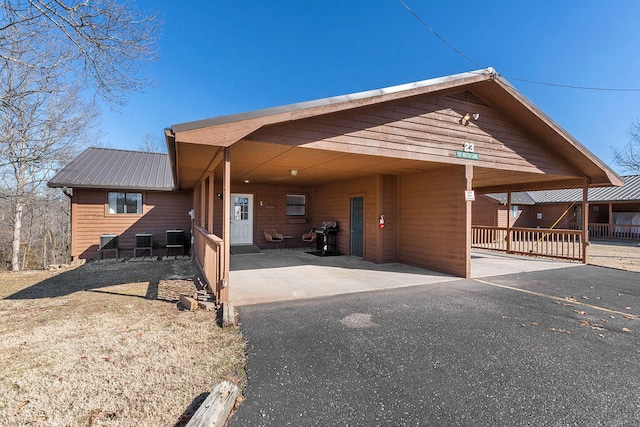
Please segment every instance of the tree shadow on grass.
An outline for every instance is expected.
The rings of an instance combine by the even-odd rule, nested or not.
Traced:
[[[88,291],[110,293],[122,295],[130,295],[118,290],[105,289],[115,286],[137,284],[143,291],[132,295],[147,299],[156,299],[158,295],[158,285],[161,280],[174,275],[180,275],[192,277],[197,273],[195,267],[191,261],[179,260],[181,261],[151,261],[137,262],[117,261],[93,262],[61,273],[46,279],[6,297],[7,300],[17,300],[61,297],[80,291]]]

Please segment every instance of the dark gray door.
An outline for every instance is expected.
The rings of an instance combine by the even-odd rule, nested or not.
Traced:
[[[350,229],[350,255],[362,257],[363,255],[363,248],[364,208],[364,197],[352,197],[351,199]]]

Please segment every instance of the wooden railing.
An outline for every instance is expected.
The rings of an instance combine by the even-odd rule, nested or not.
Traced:
[[[583,251],[582,232],[574,230],[565,230],[529,228],[511,228],[509,233],[507,227],[472,226],[472,248],[495,250],[510,253],[583,261]]]
[[[196,225],[194,228],[194,245],[196,260],[203,273],[211,292],[215,294],[217,301],[220,301],[220,294],[223,284],[222,282],[223,260],[224,255],[222,249],[223,240],[214,234],[210,233],[206,230]]]
[[[610,225],[606,223],[589,223],[589,237],[595,239],[622,239],[627,240],[636,239],[640,239],[640,225],[626,224],[614,224]],[[581,225],[575,223],[570,225],[571,228],[577,230],[581,229]]]

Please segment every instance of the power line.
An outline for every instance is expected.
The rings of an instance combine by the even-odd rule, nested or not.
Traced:
[[[582,90],[599,91],[622,92],[640,92],[640,88],[617,88],[595,87],[575,85],[560,84],[556,83],[544,82],[516,77],[510,76],[503,76],[510,80],[516,80],[528,83],[547,86],[565,88]],[[430,26],[415,12],[402,0],[398,0],[414,17],[443,43],[457,54],[479,68],[486,68],[463,53],[440,35]]]

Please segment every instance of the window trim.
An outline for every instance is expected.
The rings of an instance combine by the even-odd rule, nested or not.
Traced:
[[[286,194],[285,201],[285,213],[287,217],[305,217],[307,212],[307,194]],[[301,197],[304,203],[289,203],[289,197]],[[302,207],[303,213],[289,213],[289,207]]]
[[[108,216],[142,216],[144,213],[144,206],[145,196],[144,192],[140,191],[128,191],[108,190],[106,192],[105,215]],[[130,212],[125,213],[111,212],[110,199],[110,195],[115,193],[120,193],[125,194],[125,202],[127,194],[140,194],[140,199],[139,206],[140,212]],[[126,201],[125,204],[126,207]]]

